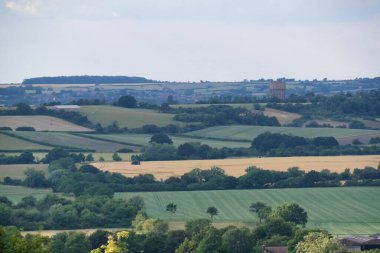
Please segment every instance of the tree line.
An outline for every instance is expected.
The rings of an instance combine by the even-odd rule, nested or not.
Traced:
[[[45,77],[39,77],[24,79],[22,84],[100,84],[104,83],[104,84],[108,83],[112,84],[113,83],[153,83],[157,81],[147,79],[143,77],[118,76],[92,76],[84,75],[82,76],[67,76]]]

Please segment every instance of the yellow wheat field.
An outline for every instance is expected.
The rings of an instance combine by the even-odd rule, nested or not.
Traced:
[[[367,155],[363,156],[338,156],[284,157],[249,158],[210,160],[197,160],[175,161],[157,161],[143,162],[139,165],[133,165],[129,162],[97,162],[92,164],[102,170],[120,173],[128,177],[132,177],[141,174],[152,174],[158,179],[165,179],[172,176],[180,176],[189,171],[195,168],[208,169],[213,166],[219,167],[225,170],[226,174],[237,177],[244,174],[246,168],[253,165],[264,169],[284,171],[291,167],[297,166],[306,171],[328,169],[336,172],[340,172],[347,168],[353,169],[356,168],[364,168],[365,166],[378,167],[380,160],[380,155]]]

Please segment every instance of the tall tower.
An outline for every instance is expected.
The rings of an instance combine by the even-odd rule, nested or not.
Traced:
[[[282,100],[285,100],[286,89],[286,85],[284,81],[272,81],[270,84],[269,88],[270,94],[271,97],[275,97]]]

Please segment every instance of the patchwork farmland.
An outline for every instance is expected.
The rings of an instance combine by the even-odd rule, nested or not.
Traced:
[[[102,170],[120,173],[128,177],[132,177],[141,174],[152,174],[158,179],[165,179],[174,176],[180,176],[189,171],[195,168],[204,169],[208,169],[214,166],[220,167],[225,170],[226,174],[237,177],[243,175],[249,166],[256,166],[260,168],[271,170],[284,171],[291,167],[299,167],[305,171],[328,169],[332,171],[341,172],[348,168],[352,169],[357,168],[363,168],[369,166],[377,168],[380,160],[380,155],[368,155],[364,156],[337,156],[303,157],[276,157],[232,159],[210,160],[196,160],[174,161],[151,161],[143,162],[139,165],[133,165],[129,162],[109,162],[107,163],[99,162],[92,164]]]
[[[255,126],[237,125],[231,126],[217,126],[199,130],[186,133],[185,136],[191,136],[203,138],[209,138],[230,140],[251,141],[260,134],[265,132],[278,133],[311,138],[322,136],[333,136],[338,140],[340,144],[348,144],[352,142],[352,140],[357,139],[364,143],[368,143],[369,139],[373,137],[380,137],[380,130],[353,129],[337,128],[308,128],[286,127]]]
[[[21,151],[42,150],[49,150],[53,148],[50,146],[35,143],[31,142],[21,139],[17,138],[4,134],[0,134],[0,150],[5,151]]]
[[[201,218],[210,218],[206,213],[206,209],[210,206],[215,206],[219,211],[218,215],[214,217],[214,221],[245,222],[250,223],[259,221],[256,215],[249,211],[249,204],[260,201],[274,207],[286,202],[293,202],[297,203],[307,211],[309,219],[307,226],[311,228],[316,228],[325,229],[336,235],[350,235],[354,231],[358,234],[374,234],[380,230],[379,212],[380,208],[380,187],[365,187],[343,188],[339,188],[322,188],[288,189],[248,190],[193,191],[183,192],[150,192],[128,193],[117,193],[116,197],[127,199],[133,196],[138,195],[144,199],[146,204],[147,210],[149,216],[171,221],[184,221]],[[166,204],[174,202],[177,206],[177,212],[174,214],[166,211]]]
[[[111,141],[135,145],[144,146],[148,145],[152,134],[131,134],[85,134],[81,136],[85,136],[100,139],[107,141]],[[173,145],[177,146],[185,143],[198,142],[202,144],[206,144],[212,147],[217,148],[229,147],[230,148],[249,147],[251,142],[237,141],[227,141],[213,140],[202,138],[198,138],[182,136],[168,136],[173,140]]]
[[[13,135],[28,141],[34,142],[45,145],[49,145],[53,147],[65,147],[70,149],[85,150],[95,150],[99,152],[115,152],[120,149],[125,148],[137,148],[131,146],[99,140],[92,139],[66,133],[59,132],[54,133],[50,132],[33,132],[26,131],[22,132],[12,132],[12,136]]]

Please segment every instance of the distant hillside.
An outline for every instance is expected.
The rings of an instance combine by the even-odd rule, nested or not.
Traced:
[[[25,79],[21,84],[89,84],[110,83],[154,83],[158,81],[156,81],[147,79],[143,77],[116,76],[89,76],[85,75],[83,76],[68,76],[46,77],[40,77]]]

